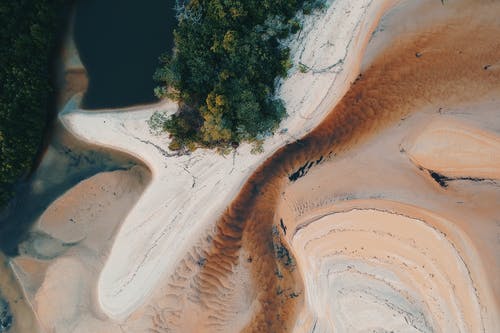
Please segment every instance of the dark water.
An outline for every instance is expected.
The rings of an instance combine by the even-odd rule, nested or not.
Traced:
[[[16,256],[18,244],[23,240],[32,225],[48,206],[55,200],[76,184],[100,172],[129,169],[134,166],[143,164],[127,155],[83,143],[70,136],[59,124],[55,129],[54,137],[43,157],[42,161],[38,168],[27,181],[17,184],[15,197],[4,210],[0,212],[0,250],[9,256]]]
[[[153,91],[155,84],[152,77],[158,65],[158,57],[163,53],[171,50],[173,45],[173,29],[176,22],[173,8],[176,0],[149,0],[145,1],[131,0],[79,0],[76,5],[74,36],[81,59],[88,72],[90,80],[88,90],[85,96],[83,104],[85,108],[92,109],[131,106],[137,104],[150,103],[156,101]]]
[[[83,63],[87,70],[90,80],[88,89],[82,105],[89,109],[130,106],[136,104],[155,102],[153,91],[155,85],[152,76],[158,64],[158,56],[172,49],[173,38],[172,34],[175,21],[174,5],[176,0],[149,0],[144,2],[135,0],[78,0],[75,5],[74,37]],[[36,220],[53,201],[79,182],[100,172],[127,169],[141,163],[126,155],[84,144],[73,138],[59,125],[54,125],[48,149],[44,154],[38,167],[27,180],[17,185],[14,199],[5,210],[0,211],[0,251],[12,256],[17,254],[17,247]]]

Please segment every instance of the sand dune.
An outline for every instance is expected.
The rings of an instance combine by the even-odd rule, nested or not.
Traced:
[[[500,138],[495,134],[476,130],[458,122],[454,122],[448,119],[445,121],[432,123],[429,127],[425,128],[415,139],[404,148],[414,163],[419,166],[450,178],[464,178],[468,177],[478,179],[500,179]]]
[[[96,304],[94,282],[97,274],[101,269],[117,228],[129,209],[138,198],[149,181],[147,172],[138,166],[129,171],[118,171],[101,173],[82,182],[70,190],[52,204],[40,218],[33,230],[40,235],[49,235],[51,241],[66,244],[65,251],[54,256],[46,256],[54,245],[49,241],[39,243],[40,236],[33,238],[39,244],[29,252],[14,260],[13,267],[16,274],[23,283],[23,288],[39,320],[43,332],[120,332],[119,326],[115,323],[106,320]]]
[[[449,223],[434,215],[414,207],[403,207],[393,203],[368,201],[361,204],[349,203],[351,210],[343,210],[342,204],[334,206],[337,211],[310,219],[297,227],[290,241],[297,256],[298,265],[304,273],[306,288],[305,292],[312,322],[319,332],[335,331],[344,332],[379,330],[402,332],[477,332],[484,331],[483,313],[477,291],[467,265],[471,258],[463,258],[455,246],[447,237],[443,230],[454,232]],[[376,209],[385,204],[390,210]],[[415,210],[422,219],[413,218]]]
[[[272,241],[272,224],[280,225],[279,217],[274,212],[274,206],[279,204],[283,189],[288,181],[300,182],[311,177],[308,173],[315,165],[349,158],[354,148],[371,140],[374,134],[399,123],[403,124],[409,115],[423,109],[435,108],[434,113],[438,113],[439,105],[455,105],[464,101],[499,96],[499,72],[484,72],[484,63],[498,61],[500,46],[493,33],[482,33],[478,39],[478,31],[489,31],[498,25],[491,25],[493,17],[486,7],[477,6],[462,12],[467,18],[455,15],[445,24],[438,21],[433,25],[424,26],[415,32],[412,39],[399,40],[377,57],[320,126],[302,140],[284,147],[262,165],[245,185],[235,200],[218,222],[218,230],[205,266],[211,271],[219,271],[218,278],[221,282],[212,288],[217,297],[206,297],[213,303],[222,302],[221,285],[230,274],[225,272],[234,268],[241,248],[256,255],[259,259],[252,264],[252,276],[258,289],[268,291],[257,296],[262,310],[255,315],[248,329],[260,330],[266,327],[286,327],[286,320],[283,324],[275,318],[294,313],[292,309],[295,304],[299,305],[302,297],[309,301],[307,290],[309,281],[302,275],[302,281],[306,284],[302,289],[300,279],[291,285],[295,272],[286,269],[286,256],[274,253],[268,248]],[[462,327],[458,327],[463,331],[482,327],[474,316]],[[332,164],[331,189],[344,178],[336,175]],[[376,196],[387,180],[384,171],[379,170],[380,189],[371,195]],[[305,187],[301,193],[305,196],[312,196],[312,191],[321,192],[318,188]],[[432,322],[428,328],[445,330],[451,326]],[[289,288],[294,292],[283,297],[277,296],[277,289],[285,290]],[[490,285],[485,283],[481,297],[488,298]],[[461,30],[458,23],[462,20],[468,20],[469,26]],[[389,157],[383,150],[379,150],[377,157],[382,160]],[[361,161],[369,169],[376,165],[375,161]],[[309,206],[320,205],[322,201],[310,200]],[[490,320],[485,327],[490,331],[495,327]],[[377,328],[376,322],[365,322],[368,327]],[[497,313],[497,307],[490,305],[489,311]],[[322,177],[315,181],[325,184],[326,179]],[[460,304],[466,304],[468,299],[461,299]],[[349,167],[354,170],[356,165],[350,162]],[[201,287],[205,290],[211,286],[206,284]],[[424,55],[432,49],[432,55]]]
[[[391,143],[386,138],[398,138],[397,131],[377,140],[374,146],[362,148],[352,159],[322,166],[284,192],[281,207],[276,215],[286,222],[287,231],[286,238],[295,256],[305,284],[304,290],[307,306],[299,316],[297,331],[309,331],[314,325],[318,331],[333,331],[350,332],[382,329],[398,331],[493,332],[498,325],[496,301],[498,294],[492,296],[492,285],[496,273],[486,270],[484,259],[499,251],[494,238],[488,241],[481,232],[496,232],[494,206],[490,206],[490,213],[475,206],[475,200],[488,195],[487,191],[474,200],[469,197],[467,207],[461,207],[452,198],[456,195],[442,194],[412,169],[411,162],[405,160],[405,156],[397,153],[397,144],[392,144],[395,157],[379,163],[371,154],[389,150]],[[376,169],[373,174],[385,170],[389,172],[399,169],[391,180],[377,180],[368,175],[355,179],[321,181],[333,169],[339,178],[364,168],[361,162],[356,168],[351,165],[364,160]],[[489,241],[494,248],[477,250],[480,244]],[[464,211],[476,217],[472,220],[464,215]],[[474,194],[474,188],[466,188],[466,193]],[[484,214],[480,225],[476,214]],[[431,207],[437,214],[421,207]],[[306,195],[305,188],[309,189],[310,196]]]

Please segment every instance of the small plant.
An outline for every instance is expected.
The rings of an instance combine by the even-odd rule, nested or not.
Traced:
[[[260,154],[264,152],[264,146],[263,148],[264,141],[262,140],[258,140],[254,142],[253,142],[251,151],[252,152],[250,153],[255,155]]]
[[[292,256],[288,250],[287,247],[282,244],[277,225],[273,225],[272,228],[273,241],[273,245],[275,256],[282,264],[290,270],[294,270],[295,264],[294,260]]]
[[[206,263],[207,259],[203,257],[199,258],[197,261],[197,265],[200,267],[204,267]]]
[[[150,132],[155,135],[159,135],[160,134],[164,131],[164,127],[168,117],[165,113],[159,111],[155,111],[152,115],[147,121],[147,123],[150,129]]]
[[[300,62],[299,61],[298,69],[299,67],[299,72],[304,73],[306,73],[310,71],[310,67],[309,67],[306,65]]]

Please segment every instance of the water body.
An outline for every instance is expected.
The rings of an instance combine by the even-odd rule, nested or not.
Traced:
[[[139,104],[156,102],[153,92],[155,84],[152,77],[158,63],[158,57],[163,53],[171,50],[173,43],[173,29],[176,22],[174,9],[175,0],[149,0],[146,4],[133,0],[78,0],[75,4],[74,37],[82,62],[88,72],[90,83],[82,104],[84,108],[93,109],[124,107]],[[100,172],[127,169],[141,163],[126,155],[81,143],[64,130],[56,118],[50,143],[37,168],[27,181],[19,183],[15,189],[15,198],[6,209],[0,212],[0,250],[9,256],[17,255],[17,246],[37,219],[49,205],[61,195],[79,182]]]
[[[9,256],[17,255],[18,244],[22,241],[33,224],[49,205],[68,190],[80,182],[100,172],[129,169],[141,163],[127,155],[117,152],[82,143],[70,135],[61,125],[57,123],[51,144],[49,145],[37,170],[27,181],[19,183],[15,189],[15,197],[0,214],[0,250]]]
[[[0,296],[0,332],[6,332],[10,327],[12,323],[12,315],[10,311],[10,307],[7,301],[3,299],[1,293]]]
[[[145,2],[134,0],[79,0],[76,5],[74,28],[74,37],[82,62],[87,70],[90,81],[83,103],[84,108],[89,109],[114,108],[154,102],[158,101],[152,92],[156,85],[152,77],[158,65],[158,57],[163,53],[171,51],[173,46],[173,30],[176,23],[174,10],[175,0],[149,0]]]

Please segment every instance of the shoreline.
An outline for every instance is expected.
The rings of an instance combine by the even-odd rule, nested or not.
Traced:
[[[230,157],[216,156],[210,151],[197,151],[188,156],[164,156],[168,151],[168,138],[151,136],[145,122],[154,111],[175,112],[177,105],[167,102],[148,106],[144,109],[135,108],[129,112],[120,110],[108,111],[73,111],[60,117],[65,127],[80,139],[131,154],[143,161],[153,173],[153,180],[121,226],[109,257],[100,276],[98,284],[99,303],[104,312],[115,320],[122,320],[143,303],[160,279],[171,274],[189,246],[222,212],[257,165],[278,148],[288,142],[287,137],[302,136],[308,129],[304,127],[304,123],[312,124],[310,128],[321,121],[326,112],[342,94],[337,91],[347,91],[360,65],[362,54],[361,50],[365,47],[373,28],[382,13],[378,6],[372,5],[369,9],[361,8],[353,15],[362,22],[366,19],[374,22],[363,28],[357,23],[353,32],[348,25],[346,34],[364,35],[361,43],[353,45],[347,40],[348,54],[356,54],[353,61],[342,68],[340,83],[336,78],[327,91],[334,96],[327,102],[320,98],[325,110],[316,114],[314,121],[301,121],[300,110],[305,104],[300,104],[279,127],[288,129],[287,134],[275,135],[264,143],[265,153],[257,156],[249,154],[250,146],[244,145]],[[332,28],[336,21],[331,21],[327,11],[324,16]],[[354,6],[345,1],[334,3],[350,7]],[[343,18],[346,13],[338,13],[337,19]],[[213,197],[212,193],[220,193],[219,197]],[[202,201],[203,213],[199,212]],[[309,32],[309,37],[314,37],[314,33]],[[338,73],[329,73],[337,78]],[[325,44],[331,36],[326,36]],[[169,254],[165,260],[165,253]],[[184,215],[187,210],[190,214]]]
[[[478,109],[489,120],[493,113],[469,101],[469,116],[460,116],[465,109],[456,103],[459,98],[444,101],[443,110],[419,109],[408,118],[383,114],[371,124],[363,122],[379,112],[368,103],[364,119],[335,118],[327,106],[343,109],[356,99],[348,95],[345,103],[339,99],[353,86],[358,71],[374,59],[367,47],[382,16],[396,4],[409,1],[364,1],[354,14],[345,16],[345,8],[356,6],[340,0],[322,14],[311,18],[307,37],[298,41],[292,57],[295,62],[309,59],[314,62],[309,73],[292,72],[279,90],[291,112],[273,136],[266,141],[264,154],[250,155],[250,145],[244,145],[225,157],[203,149],[182,157],[169,151],[167,135],[154,135],[146,122],[155,111],[171,113],[176,111],[177,105],[169,101],[120,109],[82,110],[69,103],[59,117],[61,125],[80,140],[126,153],[140,160],[151,173],[151,179],[134,170],[100,174],[83,181],[59,197],[44,213],[35,228],[62,242],[76,244],[47,262],[40,262],[29,257],[17,257],[11,266],[45,328],[76,332],[100,331],[115,332],[178,327],[183,331],[198,331],[213,326],[198,326],[230,318],[225,329],[232,331],[255,327],[250,324],[266,310],[261,305],[278,298],[272,282],[273,274],[259,257],[269,237],[256,227],[243,227],[245,234],[238,246],[238,260],[224,257],[227,239],[238,239],[239,229],[220,223],[220,216],[234,218],[243,213],[237,202],[250,187],[247,180],[261,170],[273,154],[287,144],[317,128],[339,131],[340,142],[357,130],[362,132],[340,150],[340,157],[320,159],[304,178],[287,184],[286,172],[295,170],[301,159],[318,152],[323,141],[319,140],[305,155],[272,169],[269,178],[284,172],[283,179],[266,185],[261,199],[256,198],[255,207],[263,211],[275,202],[273,221],[279,227],[279,215],[284,218],[284,243],[300,262],[293,278],[285,277],[292,289],[286,291],[296,299],[286,306],[281,319],[293,331],[310,331],[314,324],[314,314],[324,315],[325,306],[315,300],[329,294],[331,285],[313,282],[317,270],[307,268],[316,252],[306,252],[294,242],[299,233],[307,235],[317,222],[298,228],[295,224],[322,209],[334,212],[317,220],[332,230],[347,216],[341,208],[376,210],[383,208],[390,213],[381,220],[381,232],[399,234],[401,230],[389,226],[384,219],[397,218],[420,231],[417,219],[427,222],[424,211],[447,221],[446,228],[436,227],[428,238],[415,231],[413,237],[423,244],[433,237],[445,239],[456,248],[465,265],[472,262],[479,298],[491,318],[498,312],[498,288],[489,285],[491,279],[481,266],[492,261],[496,272],[500,267],[495,257],[494,230],[486,218],[470,226],[475,210],[489,216],[494,210],[495,192],[485,183],[469,183],[465,180],[450,180],[447,190],[439,186],[418,164],[429,168],[435,154],[425,142],[434,142],[440,133],[448,133],[444,121],[427,127],[427,123],[440,118],[468,123],[455,135],[462,139],[471,133],[494,142],[494,136],[480,132],[489,128],[483,119],[470,111]],[[380,274],[381,280],[400,283],[419,278],[412,275],[398,282],[391,276],[362,266],[370,263],[368,254],[354,263],[368,274]],[[421,310],[410,315],[424,328],[439,320],[427,320],[435,313]],[[441,290],[431,294],[449,304],[468,297],[447,298]],[[472,158],[468,168],[495,167],[494,160],[481,164]],[[356,217],[359,229],[371,224],[368,217]],[[467,322],[469,314],[450,311],[458,321]],[[441,140],[451,153],[442,157],[451,161],[454,153],[449,141]],[[43,253],[53,253],[54,243],[37,249]],[[448,174],[468,177],[470,170],[459,166],[461,172]],[[338,53],[332,53],[330,37],[342,39],[335,43]],[[467,204],[469,198],[483,198],[481,205]],[[330,244],[316,236],[306,243]],[[409,137],[401,133],[412,128],[409,124],[418,124]],[[375,284],[366,284],[375,292],[386,290]],[[343,58],[327,56],[343,52],[344,45],[348,50]],[[361,323],[375,323],[374,317],[359,319]],[[399,184],[410,184],[411,191],[398,189]],[[427,197],[414,194],[418,189],[432,194]],[[460,209],[453,209],[456,200],[464,200]],[[296,141],[290,152],[303,150]],[[396,158],[384,157],[390,150],[397,154]],[[330,128],[323,124],[328,116],[332,119]],[[318,261],[329,263],[319,251]],[[52,305],[57,299],[62,305],[54,310]],[[498,168],[486,174],[498,177]],[[452,199],[443,198],[445,191],[451,192]],[[398,72],[386,74],[396,81]],[[396,34],[382,37],[383,41],[391,40]],[[397,106],[398,98],[385,101]],[[438,271],[447,264],[441,262],[436,265]],[[419,299],[419,292],[410,291],[415,299]],[[384,179],[377,171],[392,175]],[[383,128],[372,137],[373,128]],[[384,123],[397,124],[386,130]],[[323,56],[318,54],[322,44],[325,50]],[[183,323],[176,311],[189,321]],[[320,322],[320,327],[329,328],[328,323]],[[476,142],[469,151],[482,146]],[[115,192],[127,200],[117,200]],[[255,265],[263,265],[265,275]],[[346,30],[338,33],[337,24]],[[499,324],[490,318],[491,327]],[[480,327],[471,319],[471,327]],[[472,197],[461,192],[473,191]],[[341,301],[353,302],[348,296]],[[415,59],[409,51],[410,62]],[[357,33],[357,37],[343,38]]]

